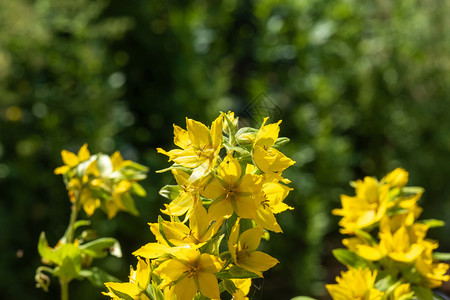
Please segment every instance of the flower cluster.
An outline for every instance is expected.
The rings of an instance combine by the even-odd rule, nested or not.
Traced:
[[[61,153],[64,165],[55,169],[53,173],[63,175],[71,204],[71,215],[68,227],[64,235],[54,248],[49,246],[44,232],[41,233],[38,250],[45,265],[38,268],[36,274],[37,286],[47,291],[50,281],[49,277],[45,273],[58,277],[61,284],[61,299],[68,299],[68,283],[73,279],[87,278],[95,284],[99,284],[99,278],[110,280],[114,278],[98,267],[90,267],[93,259],[105,257],[109,251],[114,256],[121,256],[120,245],[116,239],[107,237],[97,238],[94,230],[86,230],[75,236],[77,228],[91,224],[89,220],[77,220],[78,213],[83,208],[87,216],[91,216],[97,208],[101,208],[107,214],[108,218],[114,217],[120,209],[136,215],[138,213],[131,195],[133,193],[145,197],[145,191],[137,181],[141,180],[146,178],[147,167],[128,160],[124,160],[118,151],[110,156],[100,153],[91,156],[86,143],[79,150],[77,154],[64,150]]]
[[[350,268],[336,279],[337,284],[331,284],[326,286],[333,299],[433,299],[432,289],[441,286],[442,282],[450,279],[449,275],[445,275],[450,265],[438,261],[437,257],[447,256],[433,252],[438,246],[438,242],[426,238],[428,228],[444,225],[442,221],[434,220],[417,220],[422,211],[417,203],[423,193],[423,189],[418,187],[407,187],[408,173],[403,169],[397,168],[379,181],[369,176],[351,183],[356,192],[355,196],[341,195],[342,208],[333,210],[333,214],[343,217],[340,222],[341,232],[352,236],[342,240],[347,249],[336,249],[332,252],[338,260]]]
[[[53,173],[63,175],[71,202],[74,203],[78,201],[78,205],[82,206],[87,215],[91,216],[97,208],[100,208],[107,214],[108,218],[113,218],[119,210],[125,211],[135,215],[139,214],[130,193],[132,193],[142,196],[146,195],[145,191],[137,181],[145,179],[148,168],[132,161],[123,159],[122,155],[118,151],[110,156],[101,153],[91,156],[86,143],[79,150],[77,154],[64,150],[61,153],[64,165],[55,169]]]
[[[282,232],[275,215],[291,208],[283,202],[291,189],[285,185],[291,181],[283,177],[283,171],[295,163],[277,149],[288,142],[288,138],[279,138],[280,122],[266,125],[267,117],[259,129],[244,127],[238,130],[238,120],[232,112],[222,113],[209,127],[192,119],[186,119],[186,130],[174,124],[174,144],[180,148],[168,151],[157,149],[161,153],[168,156],[173,165],[164,171],[171,171],[177,184],[164,187],[159,193],[170,200],[161,211],[167,220],[160,216],[157,223],[150,223],[150,229],[157,241],[146,244],[133,253],[139,260],[136,270],[131,270],[129,283],[106,283],[109,293],[103,293],[114,299],[175,299],[180,300],[203,299],[220,299],[220,295],[226,291],[235,299],[247,299],[252,278],[263,277],[263,272],[277,264],[278,260],[258,249],[262,237],[267,237],[268,231]]]

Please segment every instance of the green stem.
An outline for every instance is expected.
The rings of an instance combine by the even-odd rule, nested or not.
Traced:
[[[76,221],[79,208],[79,204],[82,192],[84,187],[82,186],[75,200],[75,201],[72,205],[71,210],[71,214],[69,223],[66,233],[67,231],[66,238],[66,243],[73,243],[74,237],[74,224]]]
[[[69,299],[68,288],[68,282],[61,280],[60,279],[61,293],[61,300],[67,300]]]

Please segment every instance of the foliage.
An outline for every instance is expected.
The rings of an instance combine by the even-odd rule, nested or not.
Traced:
[[[7,298],[31,299],[52,297],[52,293],[39,295],[29,281],[40,261],[34,248],[43,229],[50,241],[56,241],[64,232],[69,212],[61,183],[47,171],[60,163],[59,149],[77,150],[86,140],[96,152],[122,151],[125,158],[139,161],[153,169],[164,169],[165,161],[152,150],[159,146],[165,149],[173,142],[163,129],[183,122],[185,116],[203,121],[212,119],[218,111],[233,110],[241,116],[241,123],[258,127],[266,115],[271,115],[271,123],[283,118],[282,134],[293,140],[282,149],[298,163],[285,172],[292,182],[291,198],[297,209],[277,219],[284,232],[283,237],[272,236],[267,248],[281,263],[265,274],[263,289],[268,298],[289,298],[299,294],[327,297],[323,282],[331,282],[340,270],[329,253],[340,244],[335,218],[328,213],[338,205],[339,194],[348,194],[347,181],[370,174],[379,176],[401,165],[412,173],[411,182],[424,187],[424,218],[450,219],[450,192],[445,188],[449,172],[449,86],[449,3],[413,0],[400,2],[339,0],[335,1],[198,1],[104,1],[0,0],[0,185],[2,192],[0,223],[4,229],[0,243],[1,290]],[[108,222],[100,214],[94,213],[92,226],[103,236],[116,236],[122,243],[124,253],[133,251],[149,233],[134,230],[147,222],[149,217],[128,218],[120,214]],[[125,277],[134,258],[124,256],[123,263],[104,259],[104,267],[120,277]],[[156,187],[175,183],[168,175],[149,174],[148,195],[157,195]],[[431,231],[445,252],[450,251],[449,230],[448,226]],[[159,197],[149,196],[135,204],[139,211],[158,211]],[[94,292],[81,282],[72,282],[80,287],[78,298],[91,297]]]

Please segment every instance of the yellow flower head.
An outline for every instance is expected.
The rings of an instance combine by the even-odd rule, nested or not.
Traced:
[[[450,276],[446,273],[449,269],[449,265],[445,263],[441,263],[433,258],[432,254],[433,250],[438,247],[438,243],[431,241],[424,241],[423,245],[425,249],[417,259],[415,264],[416,268],[422,277],[421,281],[423,285],[429,288],[436,288],[442,285],[442,282],[450,281]]]
[[[278,137],[279,131],[280,130],[279,125],[281,121],[272,124],[264,125],[269,118],[265,118],[261,127],[256,134],[253,146],[253,159],[259,169],[270,178],[274,178],[285,183],[289,183],[290,181],[282,177],[281,173],[290,166],[294,164],[295,162],[273,147]]]
[[[262,236],[264,232],[261,228],[257,227],[244,231],[241,235],[240,233],[239,217],[233,227],[229,237],[228,244],[229,251],[236,266],[243,268],[256,274],[261,277],[263,277],[262,272],[267,270],[276,265],[280,261],[267,254],[257,250]]]
[[[115,292],[117,292],[128,295],[133,299],[140,300],[150,300],[145,294],[144,292],[147,286],[150,282],[150,274],[151,270],[149,261],[138,258],[138,261],[136,269],[135,271],[132,267],[130,271],[129,282],[124,283],[110,282],[104,284],[108,289],[108,293],[103,292],[103,294],[109,296],[113,299],[122,299],[117,296]]]
[[[381,219],[385,214],[388,206],[389,186],[385,185],[380,185],[377,180],[371,177],[365,177],[363,181],[359,180],[355,182],[356,196],[341,195],[341,199],[342,209],[334,209],[331,213],[343,217],[339,223],[341,227],[341,233],[346,233],[353,234],[356,229],[363,229],[381,220]]]
[[[217,174],[201,193],[202,196],[214,200],[211,204],[208,211],[214,221],[229,217],[235,212],[239,217],[253,219],[255,218],[257,208],[256,203],[261,203],[264,199],[264,195],[260,193],[262,188],[263,180],[262,176],[251,174],[242,174],[242,169],[238,161],[229,153],[217,168]]]
[[[182,166],[193,169],[193,171],[190,177],[190,181],[193,182],[207,175],[212,169],[216,163],[222,144],[222,136],[223,118],[221,114],[212,124],[210,129],[200,122],[187,118],[186,123],[187,131],[174,124],[174,144],[182,149],[174,149],[167,152],[161,148],[157,148],[158,152],[168,156],[170,161],[173,161]]]
[[[191,300],[195,295],[198,292],[211,299],[220,299],[220,294],[218,281],[214,274],[221,270],[223,263],[218,257],[205,253],[201,253],[197,250],[189,249],[185,248],[177,252],[172,259],[169,259],[161,263],[154,271],[155,274],[162,278],[161,288],[164,289],[166,299],[173,299],[170,295],[175,295],[177,300]]]
[[[369,268],[363,269],[357,269],[351,268],[345,272],[341,272],[341,277],[336,277],[337,284],[328,284],[326,287],[333,300],[381,300],[383,296],[383,292],[377,290],[374,286],[376,278],[377,272],[376,270],[372,272]]]

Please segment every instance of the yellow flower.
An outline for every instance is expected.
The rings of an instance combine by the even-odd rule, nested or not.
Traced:
[[[388,300],[404,300],[413,299],[414,295],[414,292],[411,291],[409,283],[405,283],[397,286],[393,292],[389,295]]]
[[[381,252],[388,255],[391,259],[399,262],[410,263],[414,261],[424,250],[423,240],[428,229],[428,225],[417,223],[407,227],[405,224],[401,224],[398,228],[393,228],[388,217],[385,217],[380,224],[380,230],[379,234],[380,238],[380,248]]]
[[[195,203],[199,197],[199,189],[202,188],[202,181],[196,181],[194,184],[189,181],[190,176],[189,174],[179,169],[173,169],[171,170],[178,185],[181,189],[177,197],[171,201],[171,203],[165,205],[165,209],[160,211],[166,214],[172,216],[181,216],[186,214],[185,221],[190,218]]]
[[[343,228],[339,229],[341,233],[353,234],[355,229],[362,229],[374,224],[379,221],[385,214],[388,206],[389,186],[387,185],[379,185],[378,181],[371,177],[365,177],[364,181],[358,180],[355,182],[356,196],[352,197],[345,195],[341,195],[341,199],[342,209],[333,209],[332,214],[344,217],[340,220],[339,225]]]
[[[432,251],[438,247],[438,243],[431,241],[424,241],[423,244],[425,249],[416,261],[415,265],[417,270],[421,274],[422,278],[422,284],[429,288],[436,288],[442,285],[442,282],[449,281],[450,277],[447,273],[449,265],[445,263],[441,263],[435,260],[432,255]]]
[[[263,278],[262,272],[267,270],[276,265],[280,261],[267,254],[257,250],[262,236],[264,232],[261,228],[257,227],[245,231],[241,234],[239,234],[240,229],[239,218],[238,218],[231,231],[228,242],[228,248],[234,262],[237,266],[252,272]]]
[[[227,218],[235,212],[240,217],[254,219],[256,212],[256,204],[264,200],[263,196],[260,192],[262,188],[262,177],[254,174],[246,174],[242,175],[242,170],[238,161],[229,153],[217,168],[217,174],[209,184],[204,189],[201,193],[204,197],[215,200],[210,205],[208,211],[213,220],[219,220],[224,217]]]
[[[186,123],[187,131],[174,124],[174,144],[182,149],[174,149],[167,152],[161,148],[157,148],[158,152],[163,154],[169,156],[169,161],[173,161],[182,166],[194,169],[190,177],[190,181],[193,182],[207,175],[212,169],[216,163],[222,144],[222,129],[223,125],[222,114],[212,123],[210,130],[203,124],[194,120],[186,118]]]
[[[376,289],[374,286],[376,278],[377,272],[376,270],[372,273],[369,268],[363,269],[357,269],[351,268],[345,272],[341,272],[341,277],[336,277],[337,284],[328,284],[326,287],[333,300],[378,300],[382,299],[384,293]]]
[[[191,300],[195,295],[198,292],[211,299],[220,299],[220,294],[218,281],[214,274],[221,270],[223,263],[218,257],[205,253],[201,253],[197,250],[189,249],[182,249],[176,253],[174,257],[163,262],[153,272],[162,279],[161,287],[165,293],[165,298],[170,299],[174,299],[169,295],[175,295],[177,300]]]
[[[386,175],[381,181],[383,182],[383,181],[395,188],[396,187],[402,188],[403,187],[407,184],[409,175],[408,172],[401,168],[396,168],[396,169]]]
[[[90,153],[88,149],[86,148],[88,147],[86,143],[79,149],[78,154],[75,154],[71,152],[66,150],[62,150],[61,154],[63,161],[65,165],[57,168],[54,170],[54,174],[58,175],[61,174],[65,174],[71,169],[76,166],[80,163],[89,159],[90,157]]]
[[[294,164],[295,162],[273,147],[278,137],[279,131],[280,130],[279,125],[281,121],[272,124],[264,125],[269,118],[265,118],[259,130],[256,134],[253,146],[253,159],[257,166],[267,177],[276,179],[285,183],[289,183],[290,181],[282,177],[281,173],[290,166]]]
[[[222,224],[222,220],[218,221],[213,221],[207,213],[200,200],[197,200],[191,217],[189,220],[189,227],[179,222],[173,222],[163,221],[159,223],[149,223],[151,230],[159,243],[169,245],[169,243],[175,246],[190,245],[191,248],[197,248],[203,245],[213,236],[217,233]]]
[[[103,294],[109,296],[113,299],[121,299],[114,292],[116,291],[127,295],[136,300],[150,300],[145,294],[144,292],[147,286],[150,282],[150,273],[151,269],[148,260],[145,261],[139,258],[138,257],[138,262],[135,270],[131,268],[129,278],[129,282],[122,283],[110,282],[104,284],[108,289],[108,293],[103,292]]]
[[[264,199],[257,207],[255,218],[255,222],[260,226],[265,229],[270,230],[276,232],[283,232],[278,224],[274,215],[282,212],[288,209],[293,209],[293,208],[282,202],[287,196],[291,188],[276,182],[267,182],[263,184],[262,191]]]

